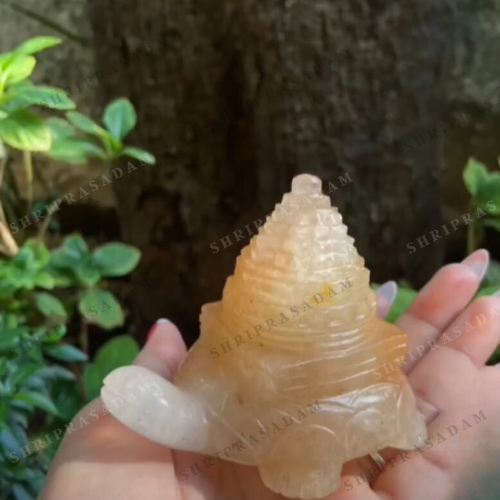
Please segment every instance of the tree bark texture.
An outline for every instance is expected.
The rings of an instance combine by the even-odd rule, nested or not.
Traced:
[[[297,173],[308,172],[322,177],[327,192],[330,184],[332,201],[340,210],[359,251],[366,259],[374,281],[403,277],[420,286],[442,262],[442,239],[433,242],[428,233],[441,227],[441,137],[429,138],[417,148],[408,146],[415,136],[437,124],[454,34],[454,10],[446,1],[399,0],[227,0],[150,0],[146,3],[133,0],[90,0],[96,55],[106,101],[122,95],[129,97],[138,110],[139,126],[131,141],[154,152],[158,161],[156,166],[145,166],[115,182],[124,240],[141,248],[145,256],[133,277],[134,313],[142,329],[159,317],[168,317],[185,330],[188,342],[197,337],[200,304],[220,299],[226,277],[232,273],[238,252],[249,241],[248,228],[271,211]],[[416,239],[425,235],[430,244],[421,249]],[[412,241],[418,250],[411,254],[407,246]],[[123,61],[115,72],[109,69],[118,61]],[[353,182],[341,183],[348,172]]]

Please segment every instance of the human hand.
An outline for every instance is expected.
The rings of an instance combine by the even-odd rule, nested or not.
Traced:
[[[399,319],[398,325],[408,333],[410,354],[403,365],[417,398],[419,408],[428,421],[429,442],[434,446],[422,446],[422,453],[387,450],[383,453],[386,463],[385,471],[370,481],[362,460],[349,462],[344,468],[341,487],[328,500],[410,500],[428,497],[437,500],[444,500],[455,495],[459,479],[463,478],[472,461],[480,469],[500,447],[493,425],[500,414],[500,370],[495,367],[485,367],[485,362],[500,341],[500,297],[483,298],[470,303],[478,288],[488,263],[488,252],[478,251],[460,264],[453,264],[443,267],[422,290],[406,314]],[[174,451],[150,441],[129,430],[108,413],[104,414],[101,400],[97,399],[84,408],[74,420],[76,431],[65,435],[39,500],[85,499],[104,500],[145,498],[149,500],[275,500],[284,498],[268,490],[263,484],[256,468],[223,461],[207,468],[203,465],[205,457],[194,453]],[[172,323],[157,323],[152,335],[135,362],[170,379],[186,355],[186,349],[179,332]],[[384,316],[389,310],[388,298],[382,293],[379,297],[379,313]],[[91,424],[81,427],[78,422],[81,415]],[[454,425],[459,431],[452,437],[447,429]],[[181,472],[186,470],[188,478],[184,481]]]

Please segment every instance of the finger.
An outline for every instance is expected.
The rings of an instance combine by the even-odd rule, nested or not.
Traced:
[[[171,379],[174,374],[187,354],[187,350],[181,334],[174,324],[167,320],[159,319],[150,331],[146,344],[133,363],[142,366],[157,373],[167,379]]]
[[[500,341],[500,296],[482,298],[474,301],[444,333],[438,340],[437,344],[415,368],[409,376],[409,380],[416,396],[420,408],[427,420],[434,418],[438,413],[460,407],[463,403],[465,395],[477,392],[477,375]]]
[[[383,284],[376,290],[377,300],[377,315],[383,320],[389,313],[393,303],[397,295],[398,289],[397,283],[394,281],[388,281]]]
[[[439,340],[437,345],[453,349],[466,355],[473,364],[480,368],[482,368],[500,342],[500,302],[499,291],[492,296],[488,297],[483,297],[474,301],[447,330]]]
[[[408,374],[425,353],[429,351],[433,341],[437,340],[442,332],[467,305],[476,293],[481,281],[485,274],[489,263],[489,253],[485,250],[478,250],[472,254],[459,264],[451,264],[444,267],[437,272],[430,282],[425,285],[406,313],[397,321],[397,325],[409,334],[409,352],[405,360],[404,369]]]

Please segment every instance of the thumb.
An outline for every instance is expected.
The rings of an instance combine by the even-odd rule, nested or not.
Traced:
[[[168,320],[164,319],[159,319],[149,332],[148,339],[144,347],[135,360],[134,364],[148,369],[155,372],[169,381],[175,373],[186,356],[187,352],[186,346],[182,337],[176,326]]]

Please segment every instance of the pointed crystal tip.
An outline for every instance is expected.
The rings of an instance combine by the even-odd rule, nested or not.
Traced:
[[[322,192],[322,183],[321,179],[315,176],[308,174],[301,174],[294,177],[292,181],[292,194],[306,195],[321,194]]]

